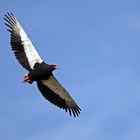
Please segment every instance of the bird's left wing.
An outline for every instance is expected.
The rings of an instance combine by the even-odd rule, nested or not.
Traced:
[[[66,112],[69,111],[70,115],[72,114],[75,116],[73,117],[79,116],[81,110],[72,98],[65,89],[57,80],[52,74],[47,80],[41,80],[37,81],[37,84],[40,91],[45,98],[53,104],[61,108],[66,110]]]
[[[6,22],[5,25],[6,25],[10,28],[8,29],[7,29],[11,34],[11,43],[10,41],[12,48],[12,49],[17,59],[22,66],[28,70],[29,70],[33,69],[34,65],[36,64],[34,63],[42,63],[43,61],[34,47],[31,41],[22,27],[19,22],[16,18],[12,13],[7,13],[4,18]]]

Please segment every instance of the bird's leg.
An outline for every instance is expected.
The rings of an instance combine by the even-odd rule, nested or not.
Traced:
[[[24,77],[24,78],[23,82],[26,83],[32,84],[33,81],[30,80],[28,75],[27,73]]]

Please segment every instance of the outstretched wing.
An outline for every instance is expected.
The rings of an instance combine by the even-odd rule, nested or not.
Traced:
[[[43,61],[35,49],[31,41],[20,24],[16,18],[12,13],[7,13],[4,18],[6,22],[5,25],[7,25],[9,29],[7,29],[11,34],[11,43],[10,41],[12,48],[12,49],[17,59],[22,66],[28,70],[34,69],[33,68],[36,62],[37,63],[42,63]]]
[[[66,112],[69,111],[70,117],[73,113],[74,117],[79,116],[81,110],[72,98],[68,93],[63,87],[56,79],[52,74],[47,80],[41,80],[37,81],[37,84],[40,91],[45,98],[53,104],[63,109],[65,109]]]

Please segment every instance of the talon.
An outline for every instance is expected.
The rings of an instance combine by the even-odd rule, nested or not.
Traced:
[[[27,80],[27,84],[28,83],[32,84],[32,81],[31,80]]]
[[[30,80],[27,74],[26,76],[25,74],[23,82],[26,83],[30,83],[31,85],[33,81]]]
[[[29,75],[25,75],[24,78],[27,78],[28,76]]]

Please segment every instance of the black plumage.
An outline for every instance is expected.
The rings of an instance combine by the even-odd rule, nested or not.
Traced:
[[[25,53],[24,50],[20,34],[19,30],[17,26],[17,21],[12,13],[11,14],[7,13],[4,18],[6,22],[5,25],[6,25],[10,28],[8,29],[7,29],[11,34],[11,39],[10,43],[12,47],[12,51],[13,51],[16,57],[19,62],[25,69],[30,70],[31,70],[30,66]]]
[[[69,94],[66,90],[58,81],[53,75],[52,71],[58,68],[56,65],[50,65],[45,63],[41,58],[35,49],[31,41],[18,21],[12,13],[7,13],[4,18],[6,22],[5,25],[8,26],[8,31],[10,32],[11,38],[11,46],[14,53],[17,59],[22,66],[30,72],[24,77],[24,82],[32,84],[31,83],[35,81],[36,81],[39,90],[45,98],[53,104],[63,109],[67,112],[67,110],[71,116],[73,114],[74,117],[79,116],[81,110],[76,103]]]

